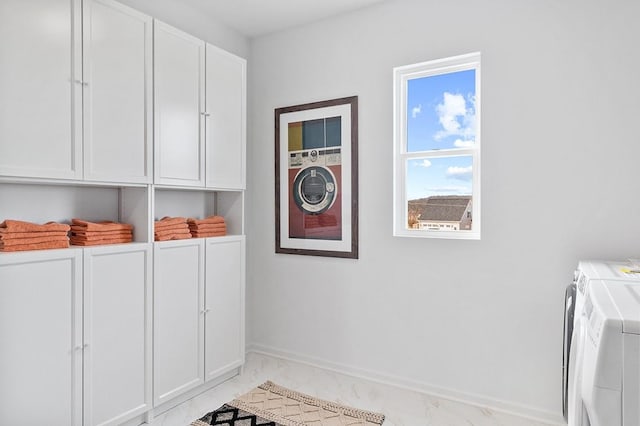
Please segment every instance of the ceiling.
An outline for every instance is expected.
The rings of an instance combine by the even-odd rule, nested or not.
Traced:
[[[180,0],[213,17],[247,37],[251,38],[309,23],[348,12],[387,0]]]

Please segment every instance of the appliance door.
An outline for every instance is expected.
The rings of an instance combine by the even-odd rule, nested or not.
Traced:
[[[590,426],[587,413],[582,398],[581,390],[583,378],[584,350],[584,345],[586,330],[585,322],[586,318],[580,311],[576,317],[575,327],[574,327],[570,354],[567,369],[568,373],[567,404],[567,418],[568,426]]]
[[[562,363],[562,409],[565,420],[568,420],[568,398],[569,376],[572,336],[573,336],[575,309],[576,289],[576,285],[573,283],[567,286],[565,293],[564,310],[563,344]]]

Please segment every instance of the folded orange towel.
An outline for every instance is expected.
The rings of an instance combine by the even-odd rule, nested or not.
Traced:
[[[192,233],[193,238],[205,238],[210,237],[225,236],[227,232],[221,231],[219,232],[202,232]]]
[[[76,230],[79,228],[71,226],[71,235],[79,237],[88,237],[88,238],[92,237],[123,236],[129,236],[133,233],[129,230],[104,231],[96,231]]]
[[[83,236],[71,236],[70,240],[81,241],[87,241],[110,240],[127,240],[131,241],[133,238],[131,234],[127,235],[122,235],[90,236],[89,237]]]
[[[154,227],[154,232],[171,232],[176,231],[181,232],[186,230],[188,233],[189,229],[189,228],[185,222],[183,225],[175,225],[168,227]]]
[[[211,224],[222,223],[226,222],[225,221],[223,216],[214,215],[202,219],[188,218],[187,221],[190,225]]]
[[[157,221],[155,221],[154,226],[159,227],[170,226],[187,223],[186,222],[187,218],[181,217],[169,217],[167,216]]]
[[[192,238],[192,237],[191,233],[187,233],[185,234],[177,234],[159,235],[161,236],[156,235],[154,238],[155,241],[163,241],[176,240],[187,239]]]
[[[224,223],[218,223],[216,224],[209,224],[193,225],[189,225],[189,229],[193,231],[208,230],[215,230],[226,229],[226,224]]]
[[[121,223],[109,221],[92,222],[74,218],[72,221],[72,226],[76,227],[76,231],[78,227],[82,227],[87,231],[104,231],[127,230],[132,230],[133,226],[130,224]]]
[[[5,233],[15,233],[36,232],[40,232],[61,231],[66,232],[70,229],[69,225],[53,222],[48,222],[42,225],[34,223],[8,219],[0,223],[0,232]]]
[[[178,229],[162,230],[156,231],[155,230],[154,235],[159,235],[157,236],[176,234],[178,235],[183,234],[189,234],[190,232],[189,228],[184,228],[182,229]]]
[[[26,238],[3,240],[0,241],[0,246],[8,247],[10,246],[30,244],[36,244],[50,242],[68,242],[69,238],[65,235],[66,236],[61,236],[53,237],[49,236],[41,237]]]
[[[54,231],[32,232],[5,232],[3,233],[0,229],[0,241],[4,241],[8,240],[28,238],[41,237],[66,237],[68,232],[64,231]]]
[[[5,246],[0,247],[0,252],[30,251],[31,250],[53,249],[60,248],[69,248],[69,241],[47,241],[49,242],[15,245],[9,246],[5,247]]]
[[[71,245],[84,246],[104,245],[113,244],[120,244],[129,243],[133,241],[129,238],[113,238],[109,239],[89,240],[76,240],[72,238],[70,241]]]

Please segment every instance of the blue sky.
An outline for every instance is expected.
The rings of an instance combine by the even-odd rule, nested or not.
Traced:
[[[457,72],[408,80],[407,111],[407,152],[416,152],[428,150],[463,148],[472,146],[475,142],[475,70]],[[472,156],[449,156],[407,161],[407,195],[409,200],[434,195],[472,195]]]
[[[454,157],[433,157],[417,160],[408,160],[407,165],[407,199],[410,200],[436,195],[472,195],[472,170],[473,162],[471,156],[456,156]]]

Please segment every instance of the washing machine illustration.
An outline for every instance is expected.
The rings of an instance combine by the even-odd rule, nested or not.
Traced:
[[[342,239],[342,207],[341,196],[342,188],[341,117],[334,117],[289,123],[288,181],[289,189],[289,238],[336,240]]]

